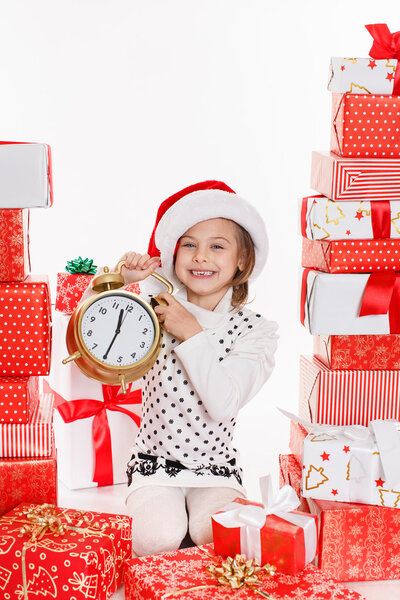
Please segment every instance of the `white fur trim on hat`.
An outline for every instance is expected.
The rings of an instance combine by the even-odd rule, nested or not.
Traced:
[[[254,280],[261,272],[265,264],[268,253],[268,239],[264,222],[258,211],[248,202],[236,194],[220,190],[213,189],[196,191],[185,196],[172,205],[161,218],[155,233],[155,243],[160,252],[163,272],[172,282],[176,281],[173,259],[176,243],[183,234],[194,225],[202,221],[215,218],[225,218],[234,221],[247,230],[251,237],[255,248],[255,265],[250,280]]]

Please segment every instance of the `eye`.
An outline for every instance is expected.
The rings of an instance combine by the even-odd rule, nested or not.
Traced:
[[[212,247],[212,248],[219,249],[223,249],[223,248],[222,246],[218,244],[214,244]]]
[[[183,247],[194,247],[196,246],[192,243],[189,242],[181,244]]]

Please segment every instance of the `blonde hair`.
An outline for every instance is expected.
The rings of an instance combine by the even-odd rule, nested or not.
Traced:
[[[248,280],[255,266],[255,251],[253,241],[249,233],[240,225],[234,221],[231,221],[234,223],[237,237],[239,256],[242,256],[244,261],[244,266],[243,270],[237,269],[236,273],[232,281],[232,288],[233,286],[231,305],[235,308],[239,308],[246,304],[248,297]]]

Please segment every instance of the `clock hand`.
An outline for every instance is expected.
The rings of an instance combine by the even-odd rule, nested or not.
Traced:
[[[120,332],[120,329],[122,322],[124,311],[125,310],[121,309],[119,315],[117,326],[115,333],[108,348],[103,356],[103,360],[107,360],[108,354],[111,348],[114,343],[116,338]]]

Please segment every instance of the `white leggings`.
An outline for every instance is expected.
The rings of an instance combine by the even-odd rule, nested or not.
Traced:
[[[143,556],[171,551],[178,549],[188,530],[192,541],[197,545],[208,543],[212,541],[211,515],[216,512],[237,497],[243,497],[243,494],[232,488],[220,487],[207,487],[185,488],[169,486],[157,486],[149,485],[134,490],[128,497],[126,502],[129,514],[133,517],[133,551],[138,556]]]

